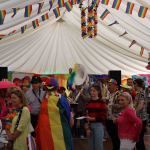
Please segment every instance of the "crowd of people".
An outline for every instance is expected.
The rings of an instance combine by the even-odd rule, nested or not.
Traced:
[[[114,79],[104,78],[94,83],[90,83],[90,79],[85,85],[77,85],[73,90],[72,88],[67,96],[65,87],[59,87],[58,80],[52,77],[48,78],[44,84],[39,76],[32,76],[31,82],[29,78],[24,78],[22,85],[17,84],[17,86],[6,89],[0,89],[0,118],[3,124],[3,127],[6,131],[8,143],[7,145],[7,149],[20,150],[27,150],[29,147],[29,141],[27,145],[27,139],[30,134],[34,137],[36,143],[35,145],[37,150],[73,150],[73,137],[76,136],[89,138],[88,139],[90,150],[103,150],[103,142],[105,134],[107,133],[112,142],[112,150],[132,150],[136,147],[137,150],[145,150],[144,139],[144,135],[149,118],[149,109],[150,87],[146,88],[143,80],[139,78],[134,80],[130,78],[127,81],[126,85],[118,86],[117,81]]]

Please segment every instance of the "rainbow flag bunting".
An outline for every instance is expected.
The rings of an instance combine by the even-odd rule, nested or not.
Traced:
[[[40,3],[39,2],[38,13],[38,14],[41,13],[42,8],[44,4],[44,2]]]
[[[13,15],[11,17],[13,18],[17,13],[20,8],[12,8],[13,10]]]
[[[12,35],[12,34],[16,33],[16,30],[11,31],[8,35]]]
[[[71,0],[71,4],[74,5],[77,3],[77,0]]]
[[[109,10],[107,9],[102,13],[103,14],[99,17],[103,20],[106,18],[108,14],[110,14]]]
[[[127,4],[126,13],[128,14],[132,14],[133,9],[134,7],[134,3],[128,2]]]
[[[25,10],[24,17],[30,17],[32,10],[32,5],[29,5],[25,7]]]
[[[114,8],[118,10],[122,1],[123,0],[114,0],[112,7],[113,8]]]
[[[136,41],[134,39],[129,46],[129,48],[135,44],[136,44]]]
[[[27,28],[27,25],[23,26],[21,28],[21,33],[23,34]]]
[[[49,12],[51,10],[52,6],[53,6],[54,0],[50,0],[49,3],[50,7]]]
[[[53,10],[54,13],[56,18],[60,16],[60,11],[59,7],[57,7],[54,9]]]
[[[6,10],[0,10],[0,25],[2,25],[4,21],[6,14]]]
[[[68,12],[70,12],[72,9],[72,5],[70,1],[66,1],[68,2],[65,2],[65,6]]]
[[[41,16],[43,22],[44,21],[49,19],[48,13],[45,14]]]
[[[58,0],[58,4],[59,8],[61,8],[65,6],[64,4],[64,0]]]
[[[144,51],[144,47],[141,47],[140,55],[143,56]]]
[[[101,3],[107,5],[108,5],[109,1],[110,0],[102,0]]]
[[[100,0],[95,0],[94,3],[98,6],[100,2]]]
[[[34,29],[38,27],[39,27],[39,20],[37,19],[33,21],[32,20],[32,24]]]
[[[146,15],[148,8],[143,6],[140,6],[140,8],[138,14],[139,17],[144,18]]]

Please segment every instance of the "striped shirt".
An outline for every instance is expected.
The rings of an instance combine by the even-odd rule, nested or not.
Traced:
[[[93,117],[95,118],[95,122],[102,122],[106,120],[107,116],[107,107],[104,101],[100,100],[90,100],[88,104],[86,105],[86,109],[88,112],[88,116]]]

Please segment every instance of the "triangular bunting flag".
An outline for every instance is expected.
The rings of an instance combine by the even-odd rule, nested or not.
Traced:
[[[60,16],[60,11],[59,7],[57,7],[54,9],[53,10],[54,13],[56,18]]]
[[[33,27],[35,30],[38,26],[39,28],[39,20],[37,19],[33,21],[32,22]]]
[[[103,14],[99,17],[103,20],[106,18],[108,14],[110,14],[109,10],[107,9],[102,13]]]
[[[71,4],[74,5],[77,3],[77,0],[71,0]]]
[[[41,16],[43,22],[44,21],[49,19],[48,13],[45,14]]]
[[[114,21],[114,22],[108,25],[109,26],[111,26],[115,24],[120,24],[116,21]]]
[[[114,8],[118,10],[122,1],[123,0],[114,0],[112,7],[113,8]]]
[[[41,13],[42,8],[44,4],[44,2],[40,3],[39,2],[38,13],[38,14]]]
[[[30,17],[32,10],[32,5],[29,5],[25,7],[25,10],[24,17]]]
[[[23,26],[21,28],[21,33],[23,34],[27,28],[27,25]]]
[[[4,21],[6,14],[6,10],[0,10],[0,25],[2,25]]]
[[[144,51],[144,47],[141,47],[140,55],[143,56]]]
[[[65,7],[64,6],[64,0],[58,0],[58,4],[59,8]]]
[[[72,5],[70,1],[66,1],[68,2],[65,2],[65,6],[68,12],[70,12],[72,9]]]
[[[130,45],[129,48],[135,44],[136,42],[137,41],[133,40]]]
[[[129,33],[126,32],[126,31],[122,34],[118,36],[121,37]]]
[[[110,0],[102,0],[101,3],[107,5],[108,5],[109,1]]]
[[[49,12],[51,10],[52,6],[53,6],[54,0],[50,0],[49,3],[50,7]]]
[[[13,10],[13,15],[11,17],[13,18],[17,13],[20,8],[12,8]]]
[[[143,6],[140,6],[140,8],[138,14],[139,17],[144,18],[146,15],[148,8]]]
[[[132,14],[133,9],[134,7],[134,3],[128,2],[127,4],[126,13],[128,14]]]

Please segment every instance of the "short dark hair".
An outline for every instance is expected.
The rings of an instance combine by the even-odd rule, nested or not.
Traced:
[[[144,81],[142,79],[138,78],[134,80],[134,84],[137,84],[138,87],[144,88],[145,84],[144,86]]]

